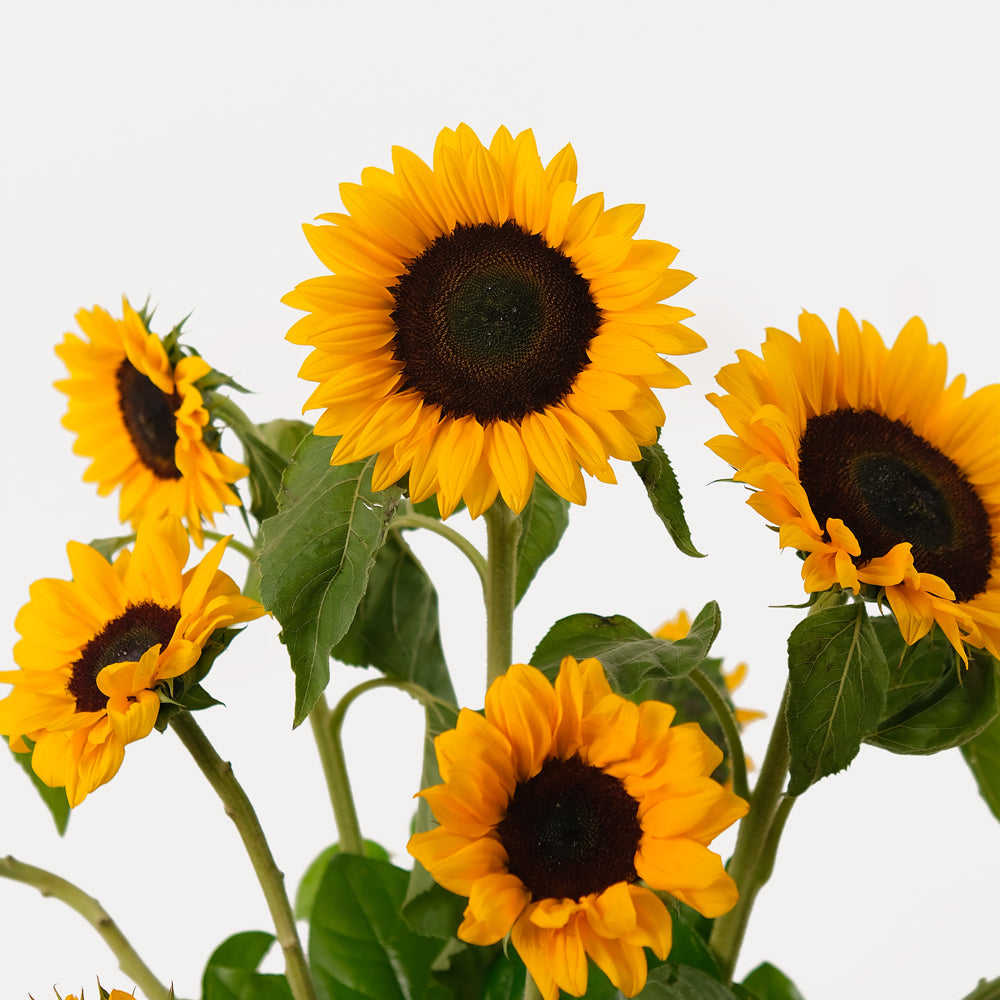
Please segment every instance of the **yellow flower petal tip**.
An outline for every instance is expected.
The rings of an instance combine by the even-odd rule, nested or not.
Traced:
[[[633,239],[642,217],[641,205],[606,208],[600,193],[577,199],[575,155],[569,145],[545,166],[530,130],[513,137],[502,127],[487,146],[466,126],[441,131],[430,166],[407,149],[393,149],[393,171],[365,170],[360,183],[340,186],[346,212],[320,216],[325,225],[306,226],[307,239],[330,274],[304,281],[283,301],[307,313],[288,332],[288,340],[312,348],[299,374],[317,385],[304,409],[322,409],[315,432],[341,437],[331,457],[335,465],[378,455],[374,479],[376,490],[404,479],[414,502],[435,496],[444,516],[463,499],[475,518],[501,496],[515,512],[524,508],[537,474],[561,496],[577,504],[587,501],[582,472],[614,483],[609,458],[637,460],[640,446],[654,443],[665,414],[651,389],[680,386],[688,379],[661,355],[682,355],[703,349],[704,340],[682,324],[691,311],[662,302],[687,284],[692,275],[670,268],[677,250],[661,242]]]

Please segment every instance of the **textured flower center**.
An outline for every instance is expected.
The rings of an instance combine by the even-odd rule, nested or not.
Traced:
[[[576,377],[588,363],[587,347],[600,325],[600,315],[587,282],[564,254],[548,246],[540,235],[527,233],[511,220],[501,224],[460,225],[448,234],[437,237],[410,265],[391,290],[395,300],[393,356],[403,364],[404,384],[451,417],[474,416],[482,425],[494,420],[516,420],[559,402],[569,392]]]
[[[107,698],[97,686],[97,677],[103,668],[111,664],[138,661],[153,645],[167,646],[181,615],[178,608],[162,606],[151,601],[145,601],[128,607],[123,614],[105,624],[101,631],[88,642],[73,665],[68,691],[76,699],[76,712],[100,711],[106,707]]]
[[[496,829],[509,858],[509,871],[519,878],[535,899],[550,898],[579,899],[587,894],[600,892],[619,881],[632,882],[637,879],[634,861],[641,836],[637,801],[627,793],[621,781],[573,757],[566,760],[549,760],[538,774],[515,789],[505,816]]]
[[[163,393],[149,378],[138,371],[126,358],[116,371],[119,405],[124,423],[141,461],[160,479],[176,479],[182,477],[174,459],[177,437],[174,414],[180,403],[180,396],[175,392],[170,395]]]
[[[987,588],[993,556],[990,519],[980,497],[954,462],[902,423],[871,411],[842,410],[808,418],[799,453],[799,476],[819,523],[824,526],[828,517],[841,518],[857,537],[862,552],[854,561],[860,565],[887,553],[895,544],[910,541],[916,570],[942,577],[954,591],[958,601],[967,601]]]

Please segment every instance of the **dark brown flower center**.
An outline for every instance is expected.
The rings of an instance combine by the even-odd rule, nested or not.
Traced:
[[[600,315],[587,282],[564,254],[548,246],[540,235],[527,233],[512,221],[500,224],[461,225],[435,240],[408,267],[391,290],[395,300],[393,356],[404,364],[404,389],[415,390],[450,417],[474,416],[482,425],[494,420],[517,420],[556,403],[569,393],[576,377],[588,362],[587,347],[600,325]]]
[[[118,368],[116,375],[120,411],[126,428],[141,461],[160,479],[176,479],[182,477],[174,459],[177,437],[174,413],[182,402],[176,391],[169,396],[158,389],[150,379],[138,371],[126,358]]]
[[[158,644],[166,647],[181,616],[178,608],[161,606],[149,600],[129,606],[123,614],[105,624],[101,631],[88,642],[73,665],[68,691],[76,699],[76,712],[100,711],[106,707],[107,698],[96,685],[97,677],[103,668],[111,664],[137,661],[152,647]]]
[[[546,898],[568,898],[577,900],[590,893],[600,892],[619,881],[634,882],[637,878],[634,862],[641,836],[637,801],[627,793],[621,781],[573,757],[566,760],[549,760],[538,774],[515,789],[503,821],[496,828],[509,859],[509,871],[520,879],[535,900]]]
[[[957,601],[967,601],[987,588],[993,555],[990,518],[979,495],[954,462],[904,424],[874,412],[844,409],[808,418],[799,453],[799,477],[821,527],[829,517],[840,518],[857,537],[862,554],[854,559],[858,566],[885,554],[896,544],[910,541],[916,570],[942,577],[955,593]]]

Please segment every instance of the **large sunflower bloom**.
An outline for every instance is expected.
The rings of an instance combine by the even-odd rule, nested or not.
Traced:
[[[0,682],[13,684],[12,692],[0,702],[0,734],[7,735],[14,752],[28,752],[25,737],[33,742],[32,765],[37,775],[51,787],[65,786],[70,806],[77,806],[91,791],[110,780],[122,764],[125,745],[149,734],[160,710],[156,684],[183,674],[195,665],[215,630],[257,618],[265,612],[257,602],[242,596],[236,584],[218,568],[228,540],[219,541],[196,567],[184,572],[190,542],[177,518],[157,522],[147,521],[140,527],[133,552],[122,551],[112,565],[92,547],[71,541],[67,548],[73,579],[41,579],[30,587],[30,601],[20,611],[14,624],[22,637],[13,650],[20,670],[0,671]]]
[[[241,501],[229,485],[248,474],[248,468],[209,446],[203,434],[210,419],[196,383],[212,370],[200,356],[185,356],[172,365],[160,338],[148,330],[142,317],[123,299],[123,319],[116,319],[100,307],[77,312],[76,319],[87,340],[68,332],[56,350],[71,376],[54,384],[70,398],[63,425],[78,435],[72,450],[93,460],[83,480],[98,483],[98,492],[105,496],[120,486],[119,518],[137,525],[144,519],[172,514],[185,519],[196,545],[202,546],[202,517],[212,524],[214,514]]]
[[[438,736],[435,746],[443,784],[422,791],[440,825],[411,838],[408,849],[446,889],[470,898],[457,936],[474,944],[492,944],[510,933],[514,945],[546,1000],[556,1000],[559,988],[578,996],[586,992],[588,955],[623,993],[631,997],[646,984],[645,946],[664,959],[672,946],[671,922],[667,907],[649,888],[667,891],[711,918],[729,910],[737,900],[737,888],[707,844],[747,811],[747,803],[708,778],[723,756],[695,723],[671,727],[675,709],[657,700],[634,704],[612,692],[598,660],[565,658],[554,686],[534,667],[517,664],[489,687],[484,716],[463,708],[455,729]]]
[[[408,473],[410,497],[417,502],[435,494],[445,516],[463,499],[476,517],[500,494],[514,512],[524,508],[537,472],[558,494],[578,504],[587,500],[581,469],[607,483],[615,481],[608,457],[637,461],[640,446],[654,443],[665,414],[650,388],[683,386],[689,380],[660,354],[680,355],[703,349],[705,341],[680,323],[692,312],[660,302],[692,281],[692,275],[669,267],[678,251],[660,242],[633,239],[644,212],[639,204],[605,209],[601,193],[576,200],[576,159],[569,145],[543,167],[530,130],[513,137],[501,127],[486,148],[467,125],[439,134],[431,168],[406,148],[393,148],[393,172],[369,167],[358,184],[340,185],[345,212],[318,216],[331,225],[304,227],[312,248],[333,274],[304,281],[282,301],[308,313],[289,330],[288,340],[314,349],[299,371],[302,378],[319,383],[304,409],[323,409],[315,433],[341,436],[330,461],[338,465],[377,454],[372,486],[384,489]]]
[[[730,395],[708,395],[735,434],[715,437],[707,445],[736,468],[735,478],[756,489],[747,502],[779,529],[779,543],[806,553],[802,573],[806,591],[816,592],[839,586],[858,594],[864,584],[887,599],[906,642],[913,644],[937,624],[966,663],[965,644],[1000,654],[1000,385],[990,385],[966,397],[964,375],[947,384],[945,347],[929,344],[923,322],[911,318],[889,350],[870,323],[859,324],[843,309],[837,321],[837,348],[821,319],[804,312],[799,321],[800,339],[770,328],[760,357],[741,350],[738,363],[724,367],[716,380]]]

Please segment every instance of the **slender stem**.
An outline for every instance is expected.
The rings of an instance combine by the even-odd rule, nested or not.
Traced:
[[[696,668],[688,675],[709,702],[723,729],[729,749],[730,768],[734,793],[745,800],[750,798],[745,754],[737,721],[729,704],[715,685],[700,669]]]
[[[286,975],[292,995],[297,1000],[316,1000],[316,994],[302,949],[292,911],[284,885],[284,877],[275,862],[252,805],[233,773],[231,765],[220,757],[190,713],[185,711],[172,716],[170,724],[222,801],[227,814],[236,826],[262,889],[273,920],[277,939],[285,956]]]
[[[212,413],[216,415],[242,440],[249,436],[263,441],[261,431],[251,418],[228,396],[213,391],[210,402]]]
[[[255,549],[237,540],[230,535],[228,536],[212,530],[203,529],[203,534],[205,538],[215,541],[219,541],[225,538],[229,538],[227,548],[237,552],[244,556],[251,563],[257,559],[258,554]]]
[[[977,985],[963,1000],[1000,1000],[1000,978],[988,981],[982,978]]]
[[[88,895],[71,882],[46,870],[22,863],[11,856],[0,859],[0,876],[35,887],[44,896],[58,899],[82,916],[100,935],[116,957],[122,972],[152,1000],[168,1000],[169,991],[143,962],[130,943],[97,899]]]
[[[523,996],[524,1000],[542,1000],[541,992],[530,973],[526,969],[525,987]]]
[[[487,622],[487,686],[508,669],[512,661],[513,631],[513,616],[516,600],[516,551],[522,523],[499,497],[485,513],[488,549],[485,595]]]
[[[340,731],[343,718],[343,712],[337,717],[337,710],[331,711],[326,701],[325,696],[321,695],[309,715],[327,785],[338,833],[339,848],[345,853],[359,855],[364,853],[364,845],[349,779]]]
[[[407,528],[425,528],[437,534],[446,539],[458,548],[468,559],[477,573],[485,589],[487,576],[487,562],[477,548],[463,535],[443,522],[431,517],[411,512],[396,517],[392,522],[392,529]]]

